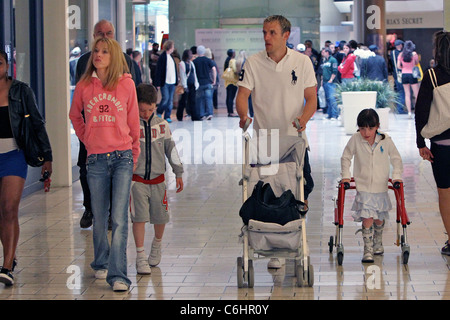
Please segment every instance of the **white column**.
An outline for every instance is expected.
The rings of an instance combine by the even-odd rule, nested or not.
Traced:
[[[446,30],[450,30],[450,0],[445,0],[444,3],[444,29]]]
[[[116,0],[116,8],[117,12],[116,17],[117,15],[116,33],[116,37],[121,46],[124,51],[126,50],[126,1],[120,0]]]
[[[53,167],[52,186],[59,187],[72,186],[72,179],[71,143],[70,136],[70,124],[68,116],[70,99],[69,91],[70,87],[69,82],[69,33],[66,25],[68,5],[68,0],[45,0],[43,3],[44,18],[44,46],[45,86],[46,126],[52,147],[53,155]]]
[[[88,3],[88,31],[87,38],[88,36],[89,49],[91,46],[92,42],[94,38],[93,36],[94,32],[94,28],[95,24],[99,21],[99,9],[98,0],[89,0]]]

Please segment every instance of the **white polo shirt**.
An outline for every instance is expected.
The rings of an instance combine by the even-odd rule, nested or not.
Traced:
[[[261,129],[279,129],[280,136],[287,135],[295,136],[299,134],[292,124],[296,118],[302,115],[304,107],[304,89],[317,86],[316,78],[313,66],[309,57],[288,48],[285,57],[278,63],[269,58],[265,50],[252,56],[247,59],[239,81],[237,85],[244,87],[252,91],[252,100],[254,111],[254,128],[257,132]]]

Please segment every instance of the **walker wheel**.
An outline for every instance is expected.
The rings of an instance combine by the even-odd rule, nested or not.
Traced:
[[[332,236],[330,236],[330,239],[328,243],[329,249],[329,250],[330,255],[333,251],[334,241],[334,237]]]
[[[344,256],[343,252],[339,252],[337,253],[337,257],[338,265],[342,266],[341,265],[343,264],[343,260]]]
[[[408,264],[409,256],[409,251],[404,251],[402,254],[402,262],[404,265]]]

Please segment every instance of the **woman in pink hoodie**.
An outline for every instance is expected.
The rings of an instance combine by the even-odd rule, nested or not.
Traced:
[[[105,38],[98,38],[94,41],[92,53],[85,73],[76,87],[69,116],[78,137],[86,147],[88,155],[87,163],[88,171],[87,177],[92,200],[92,209],[94,217],[93,233],[94,249],[94,260],[90,265],[95,271],[95,278],[104,279],[112,286],[114,291],[127,291],[131,283],[127,276],[127,263],[126,252],[128,232],[128,213],[130,190],[133,172],[135,168],[140,151],[140,122],[135,85],[129,73],[127,64],[120,46],[117,41]],[[110,247],[107,236],[107,229],[109,213],[110,197],[111,201],[112,238]]]

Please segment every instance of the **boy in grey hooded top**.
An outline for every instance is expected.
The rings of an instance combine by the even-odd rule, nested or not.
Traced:
[[[168,122],[155,115],[157,90],[153,85],[142,84],[137,87],[140,121],[140,141],[141,151],[133,177],[133,183],[131,189],[131,219],[133,223],[133,233],[137,250],[136,269],[138,274],[151,274],[151,266],[157,266],[161,259],[161,243],[166,225],[169,221],[169,214],[166,190],[165,176],[166,168],[166,156],[176,177],[177,194],[183,190],[183,167],[170,131]],[[145,233],[145,225],[148,221],[153,224],[155,233],[150,254],[147,260],[144,247]]]

